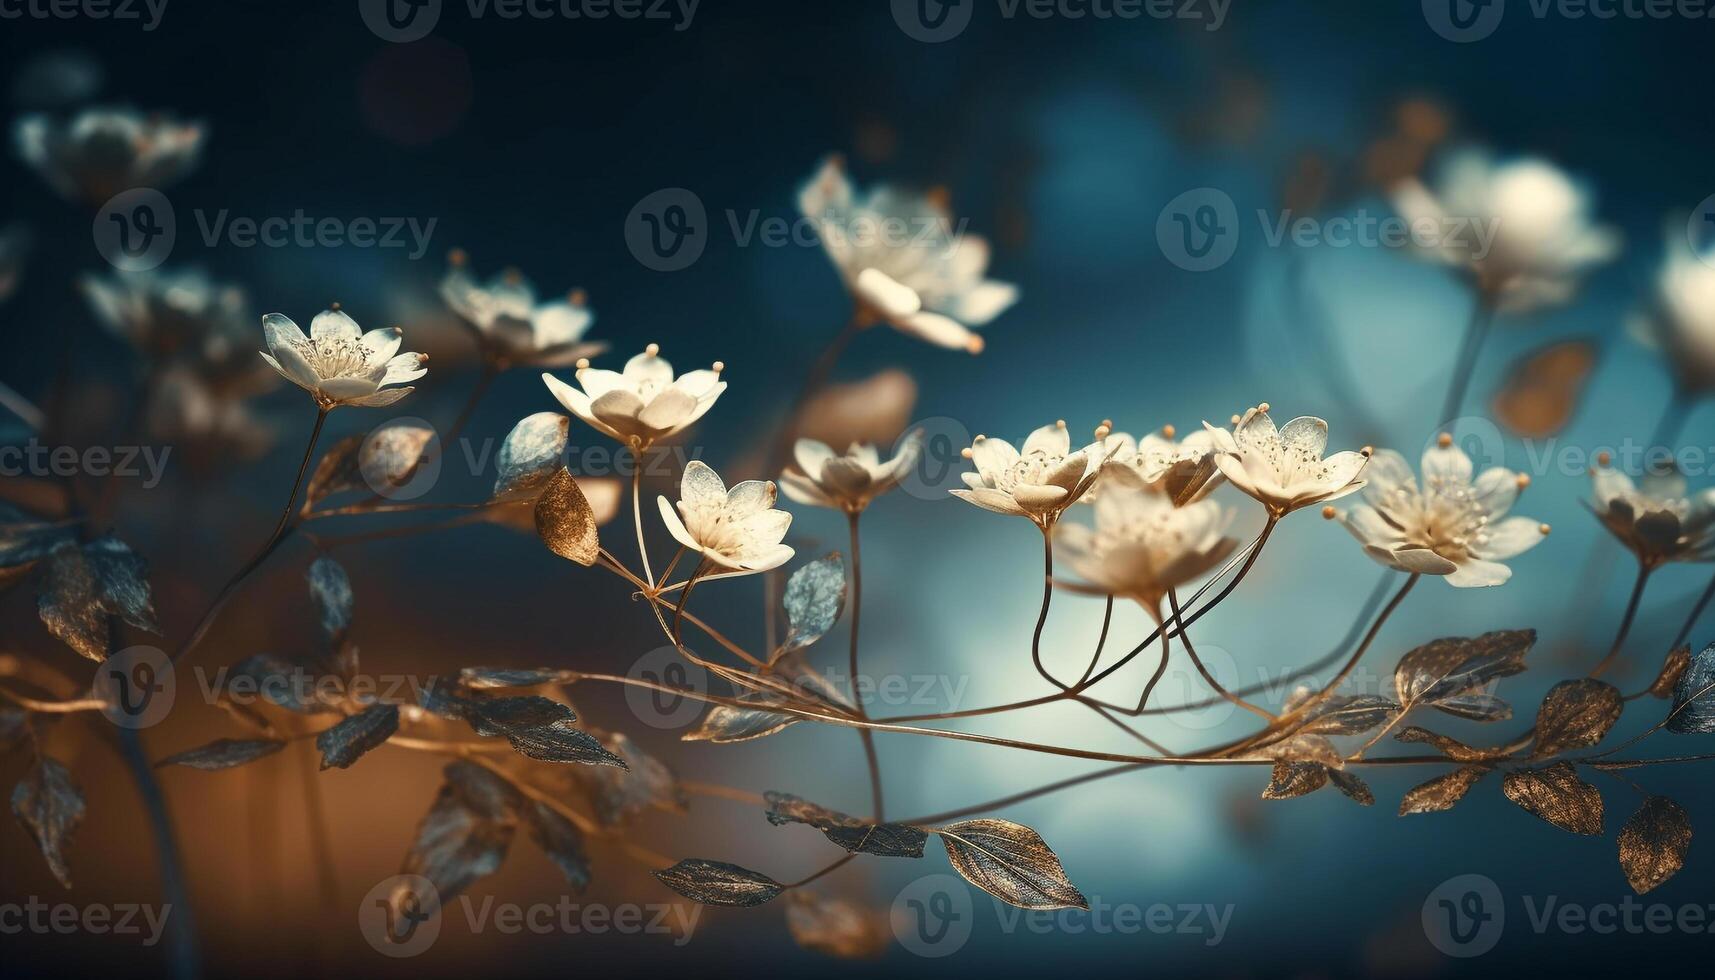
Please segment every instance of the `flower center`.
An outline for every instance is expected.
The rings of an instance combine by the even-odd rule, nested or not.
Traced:
[[[297,350],[323,380],[334,378],[364,376],[369,373],[369,351],[360,342],[342,338],[321,338],[294,345]]]

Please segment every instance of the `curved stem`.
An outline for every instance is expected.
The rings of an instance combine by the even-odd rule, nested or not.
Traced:
[[[1038,673],[1052,685],[1064,691],[1067,687],[1045,669],[1041,657],[1041,639],[1049,612],[1053,591],[1053,562],[1052,525],[1044,525],[1042,529],[1044,550],[1044,578],[1042,602],[1033,633],[1031,649],[1032,661]]]
[[[1178,634],[1182,646],[1205,682],[1221,697],[1235,705],[1250,711],[1271,722],[1274,717],[1272,713],[1247,701],[1227,690],[1210,672],[1197,654],[1189,636],[1188,629],[1182,627]],[[1175,589],[1168,589],[1168,597],[1175,619],[1179,619],[1181,615]]]
[[[852,599],[849,638],[849,667],[853,701],[858,717],[867,718],[866,696],[860,682],[859,643],[862,603],[862,580],[859,524],[860,512],[853,511],[848,514],[852,580]],[[884,791],[873,733],[862,728],[859,733],[868,771],[874,820],[878,823],[884,820]]]
[[[1685,622],[1679,631],[1669,649],[1676,649],[1685,644],[1697,620],[1708,606],[1712,598],[1715,598],[1715,577],[1710,582],[1691,611]]]
[[[1463,339],[1456,361],[1452,378],[1437,425],[1442,426],[1449,424],[1457,417],[1462,407],[1483,345],[1493,323],[1494,305],[1486,291],[1480,291]]]
[[[649,588],[653,589],[656,581],[651,569],[644,532],[642,514],[640,504],[641,484],[643,468],[641,447],[635,442],[630,446],[633,458],[632,491],[632,505],[637,542],[641,562]]]
[[[1090,662],[1085,671],[1075,686],[1080,688],[1089,682],[1091,676],[1098,665],[1109,633],[1114,607],[1114,595],[1107,595],[1106,600],[1104,615],[1097,643]]]
[[[856,857],[856,853],[849,853],[839,859],[806,877],[797,881],[783,885],[784,889],[798,888],[811,883],[843,866],[851,861]]]
[[[1611,667],[1619,656],[1637,614],[1646,585],[1653,570],[1653,566],[1647,563],[1640,562],[1639,571],[1618,631],[1608,653],[1590,672],[1588,676],[1592,678],[1599,677]]]

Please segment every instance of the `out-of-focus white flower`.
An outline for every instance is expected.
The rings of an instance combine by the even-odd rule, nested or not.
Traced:
[[[183,449],[196,470],[214,470],[236,458],[246,460],[259,458],[273,442],[273,432],[252,414],[243,401],[213,387],[201,373],[188,365],[175,365],[164,370],[149,403],[145,424],[150,435]]]
[[[1193,432],[1181,441],[1177,440],[1174,426],[1165,426],[1159,434],[1152,431],[1139,440],[1124,432],[1114,432],[1106,436],[1105,443],[1112,464],[1125,466],[1148,488],[1165,495],[1177,507],[1201,500],[1221,485],[1222,476],[1216,462],[1216,440],[1206,429]],[[1104,474],[1084,500],[1092,502],[1098,498],[1108,480]]]
[[[800,211],[814,224],[825,249],[855,300],[862,321],[885,321],[900,331],[944,347],[980,352],[984,343],[971,328],[984,326],[1016,302],[1019,293],[1013,285],[984,278],[991,254],[987,241],[957,228],[942,199],[910,194],[882,185],[863,195],[856,194],[839,157],[830,157],[799,194]]]
[[[1063,522],[1055,531],[1056,550],[1093,592],[1134,598],[1159,617],[1160,603],[1169,590],[1200,577],[1226,558],[1238,542],[1224,535],[1234,515],[1216,501],[1207,500],[1176,506],[1170,496],[1150,485],[1129,465],[1112,461],[1101,468],[1101,494],[1093,504],[1095,527]]]
[[[19,119],[13,132],[20,157],[65,197],[98,206],[120,192],[140,187],[163,188],[190,171],[197,164],[207,131],[201,122],[181,122],[163,114],[145,115],[127,107],[87,109],[66,121],[38,114]]]
[[[535,288],[516,270],[506,270],[483,285],[470,273],[464,252],[455,250],[450,257],[451,269],[439,289],[448,306],[474,329],[488,353],[505,365],[566,366],[597,355],[608,349],[605,343],[583,342],[583,338],[595,319],[581,290],[573,290],[564,301],[538,304]]]
[[[962,452],[976,467],[977,472],[960,474],[968,489],[949,491],[954,495],[984,509],[1005,515],[1026,516],[1043,528],[1051,527],[1066,508],[1082,497],[1092,486],[1106,454],[1100,444],[1073,452],[1064,420],[1034,430],[1019,450],[1004,440],[978,435],[970,448]]]
[[[1327,423],[1319,418],[1299,416],[1278,430],[1268,414],[1269,405],[1264,403],[1232,418],[1233,432],[1203,423],[1214,443],[1217,468],[1235,487],[1264,504],[1276,519],[1305,506],[1342,497],[1364,487],[1360,478],[1371,451],[1343,451],[1324,458],[1328,435]]]
[[[794,456],[801,471],[787,470],[781,474],[781,485],[787,497],[800,504],[832,508],[855,514],[865,509],[871,500],[895,486],[916,463],[921,453],[923,438],[921,431],[913,431],[903,440],[892,460],[882,461],[876,448],[868,444],[853,444],[844,455],[838,454],[824,443],[813,439],[798,439],[794,448]]]
[[[414,390],[411,386],[397,388],[387,387],[415,380],[425,375],[426,354],[396,353],[402,342],[402,331],[395,327],[363,332],[355,321],[335,306],[314,317],[309,338],[289,317],[276,313],[262,317],[268,351],[261,356],[280,374],[312,394],[321,409],[327,410],[344,405],[371,407],[389,406]]]
[[[1442,576],[1454,587],[1500,586],[1511,578],[1511,569],[1502,562],[1536,546],[1550,529],[1530,518],[1506,516],[1528,479],[1503,467],[1492,468],[1473,478],[1473,462],[1445,433],[1423,454],[1421,487],[1403,457],[1389,449],[1375,453],[1367,466],[1364,496],[1370,506],[1358,505],[1342,516],[1329,507],[1324,514],[1339,518],[1375,561],[1401,571]]]
[[[691,461],[682,477],[677,513],[665,495],[657,498],[661,516],[670,533],[679,543],[722,567],[744,573],[765,571],[780,566],[792,557],[794,550],[782,542],[792,520],[789,512],[773,509],[777,492],[773,482],[745,481],[728,490],[714,470],[700,461]]]
[[[254,320],[242,288],[213,282],[201,269],[116,272],[109,276],[85,275],[78,280],[82,292],[105,327],[145,356],[181,358],[217,373],[229,367],[244,370],[259,366],[247,354],[253,336]]]
[[[1656,280],[1650,306],[1632,317],[1631,326],[1634,337],[1664,351],[1681,384],[1688,390],[1715,389],[1715,254],[1701,255],[1694,251],[1682,220],[1669,227],[1665,260]]]
[[[621,372],[591,368],[586,361],[579,361],[576,377],[583,390],[575,388],[544,372],[543,379],[550,391],[563,406],[591,426],[635,449],[646,448],[657,440],[679,432],[704,416],[727,386],[718,378],[725,366],[717,360],[711,369],[694,370],[675,377],[671,364],[659,356],[659,345],[649,344],[643,353],[630,358]]]
[[[1652,566],[1667,562],[1715,562],[1715,487],[1690,496],[1684,479],[1677,471],[1652,472],[1644,477],[1640,488],[1630,477],[1604,462],[1592,470],[1595,513],[1605,526],[1646,565]]]
[[[1427,253],[1475,274],[1481,291],[1502,311],[1515,312],[1567,301],[1588,269],[1616,256],[1620,241],[1616,230],[1592,223],[1590,195],[1562,171],[1541,159],[1526,158],[1497,163],[1486,151],[1471,149],[1456,153],[1445,161],[1433,190],[1412,178],[1392,189],[1394,207],[1409,223],[1433,226],[1434,243]]]

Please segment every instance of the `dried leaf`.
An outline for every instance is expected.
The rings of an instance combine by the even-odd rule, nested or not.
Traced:
[[[1675,688],[1675,707],[1665,727],[1670,731],[1683,734],[1715,732],[1715,643],[1696,655],[1681,676]]]
[[[595,515],[571,473],[562,467],[547,483],[535,506],[534,515],[538,534],[551,552],[585,566],[592,566],[598,557],[600,547]]]
[[[1375,696],[1361,695],[1357,696],[1336,696],[1328,698],[1315,708],[1304,726],[1297,730],[1304,734],[1335,735],[1349,735],[1362,734],[1386,722],[1401,710],[1401,706],[1391,699]]]
[[[1687,813],[1679,804],[1665,797],[1652,796],[1627,820],[1618,837],[1619,859],[1629,884],[1637,895],[1647,893],[1665,882],[1681,869],[1692,837],[1692,830]]]
[[[772,735],[799,721],[798,717],[767,710],[761,705],[784,703],[779,700],[758,695],[744,699],[758,706],[741,708],[715,704],[704,717],[699,728],[682,736],[683,741],[708,741],[720,744],[742,742]]]
[[[346,769],[366,753],[384,743],[397,731],[399,723],[399,708],[393,704],[374,704],[355,714],[347,717],[317,736],[316,745],[322,754],[321,769],[333,767]]]
[[[623,768],[604,766],[577,770],[580,784],[584,787],[598,819],[603,825],[612,826],[623,823],[638,813],[654,808],[682,811],[689,805],[675,775],[668,767],[644,751],[624,734],[616,733],[605,739],[606,748],[626,764]]]
[[[1538,712],[1536,741],[1530,759],[1539,759],[1598,744],[1618,720],[1623,710],[1624,702],[1621,692],[1611,684],[1590,677],[1560,682],[1550,691]]]
[[[469,709],[467,719],[478,734],[485,736],[503,736],[519,731],[547,726],[560,722],[576,722],[575,711],[566,704],[544,697],[531,695],[494,698],[472,698],[465,702]]]
[[[685,859],[670,868],[653,872],[655,877],[672,890],[685,897],[707,905],[735,907],[752,907],[764,904],[780,894],[784,886],[765,875],[728,863],[697,859]]]
[[[575,672],[549,668],[524,669],[519,668],[468,667],[460,670],[460,682],[470,689],[496,689],[536,687],[552,683],[563,683],[576,678]]]
[[[42,757],[23,780],[16,785],[11,797],[13,814],[35,842],[55,877],[66,889],[71,887],[70,871],[64,852],[70,838],[85,816],[86,809],[84,796],[62,764],[50,758]]]
[[[883,915],[845,899],[823,897],[796,890],[790,896],[785,918],[792,937],[803,948],[832,957],[848,959],[877,959],[886,952],[890,939]]]
[[[107,657],[109,650],[108,620],[98,602],[94,575],[81,550],[73,543],[63,543],[44,559],[37,601],[39,617],[50,633],[87,658],[100,662]]]
[[[1555,435],[1567,425],[1576,409],[1585,384],[1597,362],[1597,347],[1582,339],[1556,342],[1528,354],[1510,367],[1505,383],[1493,400],[1495,418],[1524,439],[1542,439]]]
[[[1028,909],[1089,908],[1086,899],[1068,879],[1059,859],[1036,832],[1025,826],[998,819],[973,819],[937,828],[954,869],[969,882],[1009,904]]]
[[[541,801],[529,800],[522,807],[523,815],[534,842],[560,869],[575,890],[582,892],[591,881],[591,871],[588,857],[584,850],[583,835],[577,827],[556,810]]]
[[[157,634],[161,632],[155,613],[146,562],[117,537],[107,535],[83,546],[83,553],[93,579],[96,599],[103,611],[119,618],[133,627]]]
[[[279,752],[286,747],[287,742],[276,739],[244,740],[223,738],[205,745],[169,756],[156,763],[156,768],[172,765],[181,765],[201,770],[210,771],[233,768]]]
[[[1446,638],[1434,640],[1407,653],[1400,661],[1395,672],[1395,685],[1400,702],[1407,706],[1423,702],[1433,702],[1455,697],[1498,678],[1522,672],[1525,668],[1524,659],[1536,640],[1536,630],[1490,632],[1475,638]]]
[[[1680,678],[1685,672],[1690,663],[1690,645],[1683,645],[1671,651],[1665,660],[1659,674],[1649,689],[1649,693],[1656,698],[1665,700],[1673,697],[1675,688]]]
[[[822,831],[829,840],[850,852],[877,856],[921,858],[929,835],[915,826],[896,823],[877,824],[860,820],[793,795],[770,791],[764,795],[768,803],[767,818],[771,824],[802,823]]]
[[[607,750],[595,737],[564,722],[557,722],[546,726],[507,731],[505,735],[514,749],[526,757],[545,762],[613,766],[622,769],[626,768],[625,761]]]
[[[1540,769],[1519,769],[1508,772],[1504,778],[1503,791],[1507,798],[1528,812],[1564,830],[1577,834],[1596,835],[1603,831],[1603,806],[1599,790],[1580,779],[1573,765],[1564,761]]]
[[[323,556],[312,563],[307,572],[309,590],[320,612],[322,627],[330,638],[340,638],[349,628],[352,620],[353,594],[348,574],[343,567],[331,557]]]
[[[494,498],[516,495],[528,495],[545,487],[562,466],[569,434],[569,418],[552,412],[542,412],[525,417],[512,429],[499,449],[496,459],[498,472],[493,491]]]
[[[1479,692],[1469,692],[1437,701],[1432,705],[1435,709],[1454,716],[1481,722],[1493,722],[1511,719],[1513,711],[1509,703],[1495,696]]]
[[[1432,745],[1450,759],[1467,762],[1491,760],[1500,757],[1503,753],[1501,749],[1473,747],[1447,736],[1414,726],[1410,726],[1395,734],[1396,740],[1408,743],[1427,743]]]
[[[1278,761],[1274,764],[1271,775],[1271,781],[1262,794],[1264,800],[1282,800],[1306,795],[1326,785],[1331,769],[1318,763]]]
[[[1421,784],[1408,791],[1403,798],[1399,810],[1400,816],[1449,810],[1464,798],[1471,788],[1490,770],[1482,766],[1466,766]]]
[[[509,810],[516,802],[516,792],[501,779],[474,763],[459,760],[446,767],[447,782],[442,786],[431,809],[419,825],[415,840],[403,863],[403,873],[426,877],[434,886],[442,905],[480,879],[498,870],[506,855],[516,827]]]
[[[366,436],[361,433],[344,438],[337,443],[319,460],[306,492],[306,508],[312,507],[333,494],[363,487],[362,476],[358,466],[357,456]]]
[[[431,441],[436,437],[435,430],[427,424],[395,420],[379,426],[364,438],[357,455],[358,474],[364,485],[379,495],[405,486],[415,474]]]
[[[783,602],[788,624],[788,630],[783,646],[784,651],[800,650],[817,642],[834,626],[843,609],[847,594],[847,584],[843,557],[837,552],[800,567],[790,576],[785,589]]]
[[[1289,763],[1313,763],[1332,769],[1344,768],[1345,762],[1343,754],[1325,736],[1298,734],[1267,749],[1267,757]]]
[[[1331,770],[1329,774],[1329,781],[1346,796],[1363,806],[1371,806],[1376,801],[1373,793],[1364,781],[1355,774],[1340,770]]]

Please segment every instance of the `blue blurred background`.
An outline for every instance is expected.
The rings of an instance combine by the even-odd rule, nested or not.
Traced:
[[[1471,299],[1448,272],[1391,249],[1269,246],[1251,215],[1388,213],[1374,175],[1405,120],[1444,120],[1447,139],[1547,157],[1589,184],[1599,219],[1622,230],[1626,247],[1567,307],[1502,323],[1479,365],[1468,410],[1481,413],[1517,358],[1559,339],[1592,341],[1600,361],[1555,447],[1590,453],[1651,434],[1672,394],[1666,365],[1623,330],[1660,261],[1663,221],[1710,195],[1709,21],[1537,18],[1518,0],[1492,36],[1464,45],[1442,39],[1415,2],[1234,2],[1224,21],[1006,18],[988,1],[954,41],[926,45],[906,36],[885,1],[704,0],[687,30],[662,21],[479,20],[450,3],[429,39],[395,46],[366,29],[354,2],[172,1],[156,31],[116,22],[20,20],[0,24],[8,75],[50,52],[79,51],[106,76],[96,101],[173,111],[211,127],[203,166],[168,193],[182,221],[173,260],[245,285],[257,309],[306,319],[335,298],[364,325],[403,324],[408,348],[432,352],[430,374],[394,413],[448,423],[476,379],[475,360],[434,293],[450,248],[466,248],[481,271],[516,265],[546,291],[586,287],[612,362],[656,341],[681,369],[725,360],[730,390],[684,443],[728,476],[744,476],[812,361],[849,315],[849,301],[819,248],[739,243],[727,216],[794,219],[796,191],[828,152],[843,153],[857,182],[948,188],[953,211],[995,244],[991,275],[1020,285],[1021,301],[987,328],[981,356],[935,349],[883,328],[864,333],[837,368],[841,382],[900,366],[917,381],[913,418],[951,436],[981,432],[1014,438],[1059,417],[1081,432],[1107,417],[1131,433],[1224,419],[1256,401],[1329,419],[1335,446],[1396,446],[1412,460],[1430,437]],[[944,964],[893,945],[880,963],[839,963],[796,948],[774,909],[710,914],[683,949],[649,937],[473,936],[452,925],[429,957],[385,962],[360,941],[347,908],[395,867],[438,780],[436,760],[403,753],[325,777],[345,905],[317,905],[289,776],[270,879],[239,834],[247,784],[229,774],[168,773],[213,972],[297,972],[330,955],[339,969],[393,975],[755,968],[850,974],[1145,968],[1169,976],[1463,976],[1523,968],[1589,974],[1702,953],[1709,936],[1537,933],[1526,902],[1619,903],[1629,896],[1610,835],[1638,801],[1632,789],[1607,780],[1609,838],[1565,835],[1506,803],[1493,776],[1452,813],[1397,819],[1398,796],[1430,772],[1367,772],[1378,805],[1361,809],[1333,792],[1263,804],[1264,770],[1140,771],[999,811],[1048,839],[1084,893],[1108,903],[1232,906],[1225,936],[1011,930],[974,889],[974,938]],[[649,616],[614,580],[568,566],[525,535],[481,526],[378,544],[350,553],[366,667],[428,673],[473,663],[597,665],[620,672],[659,643]],[[952,684],[964,707],[1043,694],[1027,653],[1041,579],[1035,531],[949,499],[893,494],[865,518],[865,657],[872,670]],[[1495,733],[1437,723],[1474,738],[1516,734],[1552,681],[1579,673],[1608,646],[1631,582],[1630,562],[1584,509],[1586,477],[1538,469],[1517,510],[1556,528],[1499,590],[1461,591],[1425,581],[1390,622],[1369,663],[1384,672],[1405,649],[1434,637],[1531,626],[1542,632],[1532,671],[1502,685],[1522,716]],[[68,333],[92,412],[124,403],[130,355],[97,327],[71,281],[101,268],[86,212],[56,199],[8,153],[0,221],[27,223],[35,244],[17,294],[0,309],[0,382],[41,399]],[[1305,513],[1288,521],[1233,599],[1197,628],[1200,649],[1224,652],[1242,682],[1266,679],[1323,654],[1346,632],[1381,573],[1340,528]],[[272,451],[202,491],[191,527],[173,520],[183,482],[127,498],[120,523],[150,558],[169,636],[186,629],[205,596],[269,527],[313,415],[299,392],[283,389],[258,406],[278,436]],[[868,802],[856,738],[804,725],[748,746],[685,745],[635,724],[615,691],[577,691],[579,707],[701,780],[789,791],[857,813]],[[950,810],[1098,767],[951,741],[880,738],[891,811]],[[698,798],[690,815],[647,825],[653,848],[765,868],[784,880],[825,863],[828,846],[805,827],[770,828],[752,806]],[[192,209],[252,216],[409,216],[436,221],[428,250],[208,247],[186,228]],[[146,901],[154,870],[135,850],[133,801],[120,770],[90,750],[91,816],[74,853],[90,896]],[[1490,877],[1506,897],[1507,931],[1491,953],[1446,959],[1426,943],[1419,910],[1437,885],[1471,871]],[[1199,186],[1229,194],[1245,227],[1234,260],[1206,274],[1180,270],[1157,247],[1156,220],[1170,199]],[[710,213],[707,251],[685,271],[657,273],[632,257],[622,226],[639,199],[672,186],[692,190]],[[299,552],[249,583],[258,605],[218,633],[222,662],[306,637]],[[1628,647],[1627,691],[1646,684],[1707,576],[1683,566],[1656,576]],[[980,732],[1124,750],[1134,745],[1090,713],[1063,706],[964,723]],[[32,970],[153,972],[158,951],[113,965],[120,945],[26,936],[18,965]],[[827,880],[830,891],[885,908],[918,877],[946,870],[934,853],[921,862],[860,861]],[[470,423],[471,438],[499,438],[524,414],[558,408],[531,371],[506,374]],[[1062,595],[1050,620],[1060,669],[1071,673],[1095,641],[1101,603]],[[552,901],[564,887],[524,848],[474,891],[510,901]],[[1715,830],[1707,769],[1660,766],[1635,779],[1687,806],[1699,835]],[[755,580],[699,589],[708,616],[746,641],[761,643]],[[1249,730],[1246,717],[1219,711],[1147,726],[1158,740],[1185,749]],[[7,896],[58,891],[16,828],[2,834]],[[1695,842],[1686,871],[1642,901],[1709,907],[1709,855]],[[839,517],[793,507],[802,551],[845,547]],[[604,859],[594,894],[661,897],[633,868]],[[157,755],[221,728],[213,710],[150,740]],[[492,478],[447,467],[436,499],[470,499]],[[1709,446],[1711,411],[1701,404],[1683,427],[1682,444]],[[1520,471],[1546,449],[1506,436],[1498,453]],[[1660,702],[1634,705],[1616,738],[1653,725]],[[11,609],[18,645],[41,638],[29,609]],[[1262,522],[1249,501],[1226,489],[1247,538]],[[1116,617],[1119,650],[1144,635],[1142,615]],[[1160,695],[1166,703],[1201,695],[1178,670]],[[334,436],[380,420],[354,411],[333,416]],[[1140,668],[1110,680],[1116,698],[1136,697]],[[843,631],[815,655],[840,664]]]

